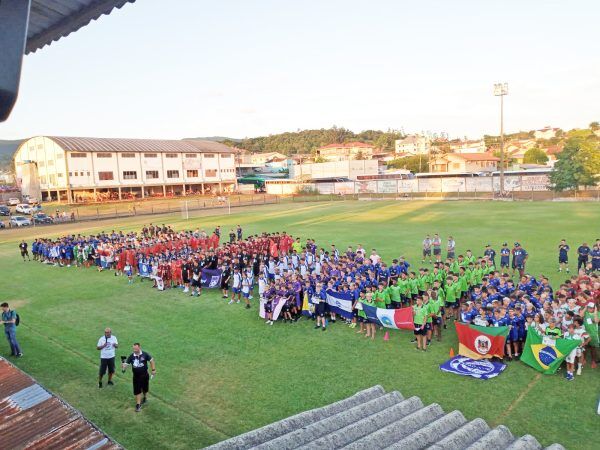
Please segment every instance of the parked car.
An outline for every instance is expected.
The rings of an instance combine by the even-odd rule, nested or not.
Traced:
[[[32,224],[30,219],[24,216],[12,216],[10,220],[10,222],[11,226],[16,227],[29,226]]]
[[[9,207],[4,205],[0,205],[0,215],[3,216],[10,216],[10,209]]]
[[[32,220],[34,224],[50,224],[54,222],[53,218],[45,214],[40,212],[41,213],[37,213],[32,216]]]
[[[21,201],[17,198],[9,198],[8,201],[8,205],[11,206],[15,206],[19,204],[20,202]]]
[[[31,205],[36,204],[38,203],[38,199],[35,197],[28,197],[27,202]]]
[[[24,214],[31,214],[33,213],[33,209],[31,205],[22,203],[24,204],[18,204],[16,207],[16,212],[18,212]]]
[[[3,228],[7,227],[6,226],[6,224],[2,221],[0,221],[0,229]]]

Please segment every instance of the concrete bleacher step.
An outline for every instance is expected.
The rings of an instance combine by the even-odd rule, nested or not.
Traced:
[[[381,411],[404,400],[400,393],[396,392],[392,392],[358,405],[354,407],[325,418],[269,441],[256,446],[256,450],[291,450],[331,433]]]
[[[391,445],[405,437],[417,431],[427,424],[444,415],[442,408],[437,404],[431,404],[416,411],[386,426],[376,430],[365,436],[343,447],[344,449],[353,450],[377,450],[385,448]]]
[[[385,395],[385,391],[382,386],[378,385],[373,387],[360,391],[352,396],[323,407],[303,412],[282,420],[251,431],[219,443],[213,445],[207,448],[213,450],[244,450],[249,449],[293,431],[339,413],[363,403]]]
[[[387,447],[389,450],[420,450],[425,448],[441,439],[454,430],[464,425],[467,421],[459,411],[452,411],[450,414],[446,414],[415,432],[407,436],[401,440]]]
[[[525,435],[515,440],[508,446],[507,446],[505,450],[541,450],[542,448],[541,444],[538,442],[536,438],[530,435]]]
[[[491,430],[472,444],[466,447],[466,450],[503,450],[514,441],[514,437],[507,427],[501,425]]]
[[[369,434],[372,430],[380,428],[400,419],[423,407],[421,400],[417,397],[411,397],[363,419],[348,425],[302,446],[298,447],[298,450],[310,450],[314,449],[323,450],[332,450],[341,448]]]
[[[484,435],[490,431],[490,428],[483,419],[478,418],[469,422],[448,435],[439,441],[429,447],[429,450],[462,450],[479,439]]]

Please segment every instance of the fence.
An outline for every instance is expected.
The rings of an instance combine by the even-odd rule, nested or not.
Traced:
[[[485,199],[497,197],[500,190],[500,184],[499,177],[488,177],[419,178],[403,180],[382,180],[356,181],[329,183],[299,183],[292,181],[288,183],[276,182],[267,182],[267,193],[275,195],[301,195],[312,194],[369,197],[381,195],[386,197],[411,198]],[[562,193],[555,193],[549,189],[549,180],[547,175],[520,175],[505,177],[504,189],[502,198],[516,199],[550,200],[560,198],[585,199],[593,199],[600,200],[600,188],[590,188]]]

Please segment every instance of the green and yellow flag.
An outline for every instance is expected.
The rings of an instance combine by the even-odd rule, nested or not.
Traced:
[[[545,374],[554,374],[568,354],[578,346],[582,342],[577,339],[561,339],[563,338],[554,339],[548,336],[541,336],[532,326],[527,331],[527,336],[521,360],[535,369]]]

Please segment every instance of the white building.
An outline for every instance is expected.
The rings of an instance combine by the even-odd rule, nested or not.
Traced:
[[[55,198],[61,201],[75,202],[93,198],[98,199],[98,193],[109,199],[139,198],[197,193],[233,191],[236,186],[235,160],[233,150],[223,144],[211,141],[91,138],[40,136],[25,140],[18,148],[14,156],[16,178],[24,193],[45,200]],[[38,188],[39,192],[24,192]]]
[[[460,140],[456,142],[449,142],[450,153],[483,153],[487,150],[484,139],[478,140]]]
[[[549,139],[554,138],[559,130],[559,128],[553,128],[549,126],[546,126],[545,128],[537,130],[534,131],[534,135],[535,139]]]
[[[431,147],[431,140],[428,136],[414,135],[409,135],[404,138],[405,139],[395,140],[395,153],[399,154],[403,153],[407,153],[411,155],[426,154],[430,153]]]

